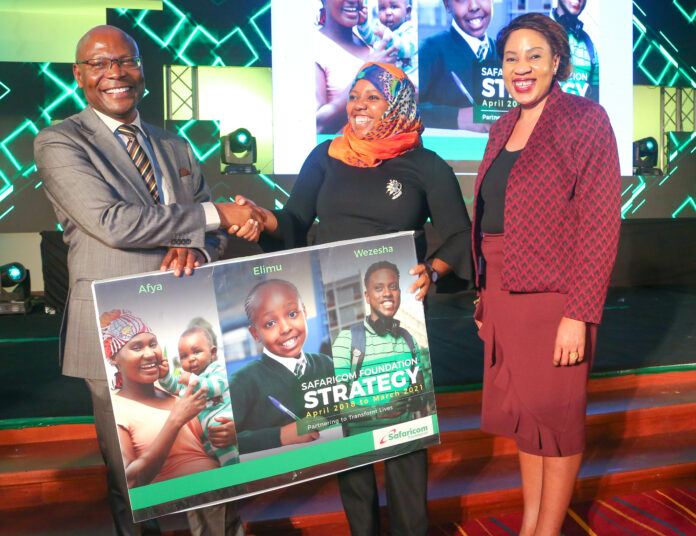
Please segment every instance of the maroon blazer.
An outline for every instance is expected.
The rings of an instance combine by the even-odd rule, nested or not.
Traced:
[[[620,219],[620,175],[616,141],[607,115],[603,108],[589,99],[563,93],[558,85],[554,84],[542,113],[527,143],[511,171],[506,188],[504,215],[504,241],[502,279],[503,289],[516,292],[558,292],[567,294],[564,316],[592,323],[600,322],[618,242]],[[491,164],[505,145],[520,114],[520,108],[516,107],[501,117],[492,127],[475,186],[474,222],[472,226],[474,255],[479,273],[480,255],[480,220],[476,205],[481,183]]]

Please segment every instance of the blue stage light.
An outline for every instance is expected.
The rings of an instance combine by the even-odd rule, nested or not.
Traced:
[[[8,271],[8,274],[10,278],[14,281],[18,281],[20,280],[22,275],[22,271],[16,266],[11,266]]]
[[[2,287],[8,287],[17,285],[25,280],[28,274],[26,269],[22,264],[15,262],[14,262],[0,266],[0,283]]]

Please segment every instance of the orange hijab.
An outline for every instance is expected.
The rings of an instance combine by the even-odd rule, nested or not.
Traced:
[[[388,103],[388,108],[384,115],[362,139],[357,138],[349,122],[344,128],[342,136],[338,136],[331,142],[328,153],[332,157],[352,166],[359,167],[376,167],[384,161],[404,153],[421,144],[420,134],[423,130],[417,107],[415,88],[404,72],[393,65],[381,63],[367,63],[360,70],[351,87],[359,80],[366,79],[384,96]]]

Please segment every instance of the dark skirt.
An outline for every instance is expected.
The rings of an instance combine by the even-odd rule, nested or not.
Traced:
[[[481,293],[481,301],[477,315],[483,322],[479,335],[485,344],[483,394],[482,399],[482,431],[514,438],[520,451],[536,455],[558,457],[581,453],[584,448],[584,424],[586,408],[586,385],[596,341],[596,324],[587,324],[585,359],[579,365],[554,367],[553,356],[557,330],[564,311],[566,295],[554,292],[516,293],[501,289],[501,275],[504,235],[484,235],[482,246],[485,267]]]

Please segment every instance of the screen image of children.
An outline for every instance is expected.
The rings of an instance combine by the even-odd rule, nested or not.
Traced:
[[[412,0],[377,0],[378,20],[370,20],[368,16],[368,2],[364,1],[361,12],[360,23],[356,26],[358,33],[364,41],[373,46],[381,40],[385,40],[387,48],[393,47],[397,59],[395,64],[406,72],[416,82],[412,75],[417,71],[417,29],[412,19]]]
[[[161,368],[166,361],[156,336],[142,318],[129,311],[120,309],[106,312],[100,316],[102,340],[107,361],[116,371],[111,399],[124,463],[128,487],[132,488],[220,467],[220,462],[205,451],[202,440],[203,434],[197,417],[206,405],[206,389],[202,388],[195,392],[192,385],[187,386],[180,396],[173,396],[157,387],[156,383],[161,374]]]
[[[215,457],[222,466],[238,463],[239,459],[237,447],[221,445],[216,433],[215,428],[232,420],[231,405],[225,367],[218,358],[217,349],[210,331],[199,325],[193,325],[184,331],[177,342],[181,369],[171,370],[167,359],[163,359],[163,365],[160,369],[159,383],[168,393],[184,395],[187,386],[195,393],[204,390],[207,403],[198,415],[204,436],[203,446],[210,456]]]
[[[244,307],[249,323],[249,331],[255,340],[264,346],[260,358],[250,362],[230,375],[229,384],[240,455],[278,447],[314,441],[320,437],[317,431],[299,434],[297,423],[305,414],[302,384],[333,376],[333,361],[326,354],[305,352],[303,348],[307,335],[307,315],[305,306],[297,288],[291,281],[280,279],[268,279],[255,285],[245,299]]]
[[[414,419],[409,402],[409,397],[401,395],[411,389],[416,394],[416,390],[423,387],[423,377],[419,367],[420,361],[418,346],[414,337],[400,325],[400,321],[395,318],[401,304],[401,293],[398,267],[389,261],[380,261],[370,265],[364,274],[365,298],[370,311],[363,322],[340,332],[331,347],[336,376],[352,375],[360,379],[373,380],[380,367],[401,371],[399,376],[392,376],[390,392],[380,391],[379,396],[375,398],[368,385],[364,388],[366,396],[355,401],[361,406],[379,404],[385,406],[374,418],[349,421],[343,432],[352,435]]]
[[[420,107],[421,117],[425,127],[466,130],[480,132],[487,132],[491,125],[474,123],[473,116],[473,106],[475,99],[475,90],[472,83],[474,70],[480,61],[497,60],[495,40],[487,34],[493,11],[493,0],[442,0],[452,19],[450,28],[427,38],[421,45],[419,53]]]

